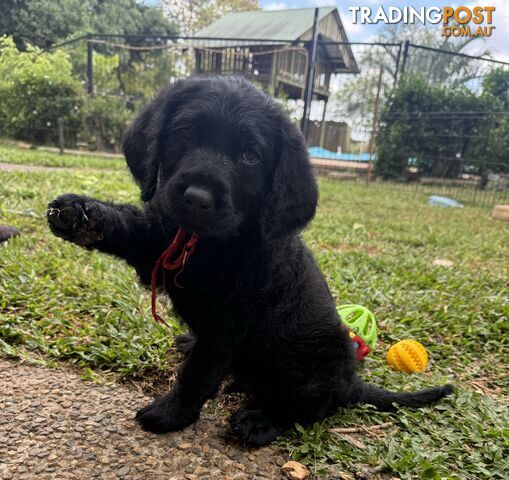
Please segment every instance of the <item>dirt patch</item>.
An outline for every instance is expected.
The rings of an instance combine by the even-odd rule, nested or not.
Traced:
[[[72,172],[83,171],[99,173],[117,171],[112,169],[87,168],[77,167],[58,167],[38,165],[19,164],[13,163],[0,162],[0,171],[10,171],[33,172],[48,172],[52,171],[67,172]]]

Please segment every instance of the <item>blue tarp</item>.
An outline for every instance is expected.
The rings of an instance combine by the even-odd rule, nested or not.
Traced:
[[[320,147],[309,147],[308,152],[311,157],[321,158],[335,160],[351,161],[364,162],[368,162],[376,157],[374,155],[372,156],[368,153],[361,153],[357,154],[353,153],[336,153],[325,149]]]
[[[433,195],[435,196],[429,196],[428,200],[428,204],[431,206],[454,207],[459,208],[463,207],[463,205],[455,200],[448,197],[443,196],[439,196]]]

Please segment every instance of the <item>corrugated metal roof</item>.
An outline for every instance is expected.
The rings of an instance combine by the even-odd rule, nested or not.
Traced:
[[[256,11],[236,12],[227,14],[217,20],[197,33],[196,37],[223,38],[273,40],[296,40],[313,26],[314,14],[314,8],[267,11]],[[319,12],[319,20],[334,11],[336,7],[320,7]]]

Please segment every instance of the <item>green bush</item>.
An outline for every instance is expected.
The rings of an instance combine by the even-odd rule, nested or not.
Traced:
[[[57,125],[60,120],[67,131],[75,134],[80,124],[80,111],[84,98],[83,86],[73,77],[71,63],[66,53],[62,51],[46,52],[30,46],[25,52],[19,52],[11,37],[1,37],[0,45],[0,134],[39,143],[55,142],[58,137]]]
[[[122,98],[106,96],[97,96],[88,100],[85,104],[82,111],[82,116],[83,122],[80,134],[80,140],[88,144],[88,146],[100,151],[112,150],[118,152],[120,149],[122,138],[127,125],[133,116],[133,112],[127,108],[126,103]]]
[[[416,167],[419,174],[447,178],[455,178],[465,169],[479,171],[485,162],[491,161],[487,147],[492,144],[493,131],[485,120],[487,114],[500,111],[503,107],[499,99],[490,94],[477,95],[466,87],[459,87],[448,89],[428,84],[423,77],[407,75],[401,80],[396,88],[392,91],[381,115],[381,125],[377,138],[377,160],[375,166],[375,174],[384,179],[400,179],[406,177],[409,164]]]
[[[133,114],[133,108],[128,108],[125,99],[106,95],[87,97],[83,83],[76,78],[69,54],[62,51],[46,52],[29,46],[26,52],[19,52],[11,37],[1,37],[0,42],[0,135],[23,140],[38,144],[58,144],[58,123],[62,122],[64,129],[64,137],[66,146],[74,147],[77,142],[83,142],[95,150],[108,150],[119,151],[123,133]],[[97,76],[105,90],[111,78],[115,78],[114,69],[118,64],[118,58],[96,54],[94,59],[104,67],[97,70],[103,74]]]
[[[498,68],[491,71],[485,78],[482,84],[484,98],[491,98],[492,105],[498,105],[498,110],[497,114],[492,116],[487,124],[486,128],[489,134],[484,136],[477,141],[474,147],[474,152],[477,157],[484,155],[485,161],[482,167],[482,174],[495,173],[502,173],[509,174],[509,71],[502,68]]]
[[[506,111],[509,109],[509,72],[501,67],[493,70],[484,78],[482,85],[484,95],[491,95],[499,100]]]

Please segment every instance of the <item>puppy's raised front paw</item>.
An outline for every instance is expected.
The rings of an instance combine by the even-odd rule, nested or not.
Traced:
[[[144,430],[159,434],[183,429],[194,422],[199,417],[199,412],[188,411],[178,407],[171,394],[156,399],[150,404],[144,407],[138,411],[135,418],[140,424]]]
[[[50,228],[55,235],[83,246],[88,246],[94,242],[103,239],[102,227],[104,220],[104,210],[102,205],[98,202],[92,199],[73,194],[65,194],[57,198],[48,204],[47,217]]]

